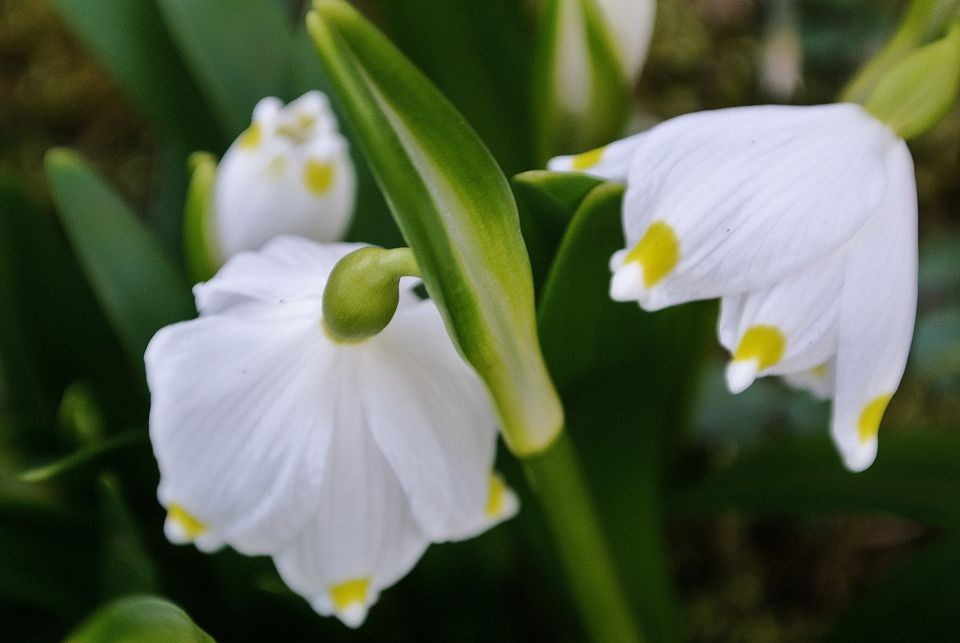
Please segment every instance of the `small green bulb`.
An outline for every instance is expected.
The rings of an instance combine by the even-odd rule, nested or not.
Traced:
[[[878,83],[865,106],[868,112],[885,123],[903,139],[913,138],[933,128],[952,107],[960,93],[960,22],[954,22],[944,38],[919,49],[895,65]]]
[[[342,258],[332,270],[323,293],[323,324],[328,335],[337,342],[346,343],[360,342],[381,332],[391,322],[399,303],[399,279],[405,276],[421,276],[411,250],[407,248],[388,250],[372,247],[366,247],[355,251]]]

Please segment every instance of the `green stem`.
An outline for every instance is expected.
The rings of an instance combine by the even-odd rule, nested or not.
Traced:
[[[960,0],[912,0],[902,23],[897,31],[887,44],[858,72],[841,94],[840,101],[864,103],[868,100],[877,84],[891,68],[919,47],[939,35],[955,16],[960,5]]]
[[[591,640],[597,642],[639,643],[644,639],[632,613],[603,534],[575,453],[568,437],[563,432],[545,452],[525,459],[525,466],[528,479],[538,496],[570,581],[569,585]]]

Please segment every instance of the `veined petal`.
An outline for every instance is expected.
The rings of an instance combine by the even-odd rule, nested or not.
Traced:
[[[433,542],[466,538],[475,535],[488,525],[479,526],[490,493],[490,472],[493,462],[497,437],[495,414],[490,397],[480,380],[455,349],[445,330],[439,313],[432,302],[425,301],[398,311],[391,323],[381,334],[369,339],[364,347],[361,377],[368,388],[364,401],[373,438],[392,467],[405,491],[423,533]]]
[[[274,556],[278,571],[288,585],[308,600],[315,610],[324,615],[337,615],[347,626],[356,627],[362,623],[370,606],[377,601],[380,591],[394,584],[410,570],[426,549],[430,541],[419,529],[399,480],[364,426],[363,409],[358,406],[343,405],[338,410],[339,423],[330,446],[330,454],[317,509],[289,546]]]
[[[144,359],[151,393],[150,434],[161,475],[158,497],[169,513],[167,532],[174,541],[194,540],[203,549],[225,542],[245,554],[270,553],[288,542],[311,514],[317,504],[335,410],[332,406],[341,380],[350,381],[349,363],[338,363],[336,348],[322,335],[318,305],[310,302],[289,305],[271,316],[248,318],[218,315],[175,324],[159,331],[149,345]]]
[[[852,239],[880,204],[887,179],[885,160],[898,143],[894,134],[855,104],[839,104],[813,107],[757,106],[696,113],[669,120],[642,135],[633,155],[624,207],[624,226],[627,250],[614,256],[611,295],[618,299],[639,301],[648,311],[687,301],[718,297],[763,289],[836,250]]]
[[[193,286],[198,310],[203,315],[223,313],[238,305],[256,303],[268,304],[272,307],[286,303],[305,300],[320,301],[329,274],[336,263],[345,255],[364,246],[364,244],[318,244],[302,237],[280,236],[269,242],[258,252],[244,252],[236,255],[209,281]]]
[[[719,326],[720,343],[731,353],[732,359],[727,368],[727,383],[732,393],[739,393],[749,386],[756,377],[772,374],[777,375],[806,371],[820,366],[835,354],[837,343],[837,327],[840,311],[839,298],[843,288],[846,256],[843,252],[835,252],[766,289],[723,298]]]
[[[588,151],[581,154],[555,157],[548,162],[548,170],[562,172],[569,171],[582,172],[608,181],[626,182],[635,149],[642,144],[644,134],[638,134],[611,143],[603,147]]]
[[[906,365],[916,314],[917,288],[917,200],[913,164],[907,145],[901,141],[887,161],[889,182],[882,206],[852,244],[841,306],[836,381],[836,394],[833,407],[832,434],[848,468],[859,472],[872,464],[877,452],[877,433],[884,410],[898,387]]]

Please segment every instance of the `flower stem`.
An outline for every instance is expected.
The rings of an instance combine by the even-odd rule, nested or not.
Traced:
[[[563,432],[546,451],[525,459],[526,473],[531,485],[538,496],[570,581],[569,586],[590,638],[596,642],[640,643],[643,638],[622,586],[605,540],[575,453],[567,435]]]
[[[864,103],[868,100],[877,84],[891,68],[919,47],[938,36],[956,16],[960,4],[960,0],[913,0],[908,8],[903,21],[897,31],[882,49],[861,68],[841,94],[840,101]]]

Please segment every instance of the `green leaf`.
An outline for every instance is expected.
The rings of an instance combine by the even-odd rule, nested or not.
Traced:
[[[106,412],[109,421],[122,421],[142,410],[143,399],[130,377],[131,372],[118,344],[109,331],[98,306],[50,212],[25,199],[20,190],[0,176],[0,311],[0,374],[5,392],[7,410],[22,417],[32,427],[28,437],[33,443],[46,439],[45,448],[53,447],[56,412],[65,388],[76,379],[87,380],[98,395],[115,401]]]
[[[233,138],[248,126],[253,108],[257,101],[266,96],[288,97],[290,86],[290,60],[292,48],[292,27],[279,3],[269,0],[156,0],[163,18],[199,86],[204,92],[227,137]]]
[[[47,153],[45,164],[52,191],[64,228],[84,271],[131,363],[142,373],[142,356],[150,339],[160,327],[194,316],[192,298],[182,276],[158,247],[154,238],[117,194],[107,186],[76,153],[56,148]]]
[[[599,179],[580,173],[559,173],[538,170],[525,172],[512,177],[512,186],[519,208],[522,234],[530,257],[536,293],[541,293],[541,287],[565,231],[581,202],[591,190],[601,183]]]
[[[19,602],[40,608],[50,615],[65,619],[77,619],[89,607],[95,594],[95,542],[88,524],[78,521],[76,517],[52,511],[39,511],[31,506],[18,509],[0,506],[0,602]]]
[[[834,447],[826,436],[813,438],[783,436],[772,439],[745,453],[723,469],[707,474],[703,479],[676,490],[671,501],[677,510],[712,511],[738,510],[759,513],[823,515],[839,511],[870,513],[889,513],[928,524],[960,529],[960,496],[955,491],[960,485],[960,436],[922,431],[912,432],[886,430],[881,433],[880,447],[876,463],[864,473],[850,473],[844,469]]]
[[[581,152],[598,147],[620,137],[630,111],[630,87],[617,54],[616,45],[595,0],[546,0],[542,10],[534,69],[534,110],[539,160],[543,162],[555,155]],[[582,59],[584,91],[588,94],[585,111],[569,107],[570,98],[562,80],[570,56]]]
[[[101,534],[100,577],[102,598],[111,598],[128,594],[153,592],[157,589],[157,572],[153,563],[142,545],[135,522],[128,509],[118,479],[111,474],[102,474],[99,479],[99,497],[101,524]]]
[[[163,643],[167,642],[188,643],[206,643],[214,640],[191,620],[188,614],[175,605],[161,598],[143,595],[121,598],[100,609],[86,620],[78,629],[65,639],[65,643]]]
[[[568,418],[567,428],[581,456],[614,552],[623,571],[623,579],[641,614],[650,640],[667,641],[678,639],[677,609],[673,599],[663,531],[662,480],[667,435],[678,431],[685,412],[683,406],[703,353],[708,319],[702,306],[677,307],[649,315],[634,304],[615,303],[608,297],[610,255],[624,246],[621,222],[622,185],[606,183],[595,186],[581,201],[561,243],[543,289],[537,313],[545,358],[562,395]]]
[[[100,0],[92,3],[87,0],[53,0],[70,27],[74,30],[136,104],[155,124],[197,147],[219,148],[225,142],[217,134],[216,123],[196,86],[192,82],[162,22],[154,0]]]
[[[448,0],[379,0],[389,32],[395,43],[453,104],[472,126],[508,174],[535,166],[529,102],[529,72],[533,56],[524,33],[524,6],[514,0],[486,0],[482,2],[452,2]]]
[[[407,242],[415,253],[429,293],[444,315],[447,326],[464,355],[485,381],[498,407],[506,440],[517,453],[526,454],[544,449],[562,428],[562,411],[543,364],[534,321],[534,298],[529,260],[522,242],[516,206],[507,182],[489,152],[444,96],[397,51],[390,42],[342,0],[320,0],[308,18],[308,26],[327,72]]]
[[[932,543],[914,554],[908,563],[893,571],[877,585],[872,588],[844,614],[825,640],[836,643],[859,640],[875,642],[930,641],[949,641],[954,639],[960,625],[960,612],[956,609],[960,601],[960,585],[956,582],[960,574],[960,537],[952,534],[938,542]]]

